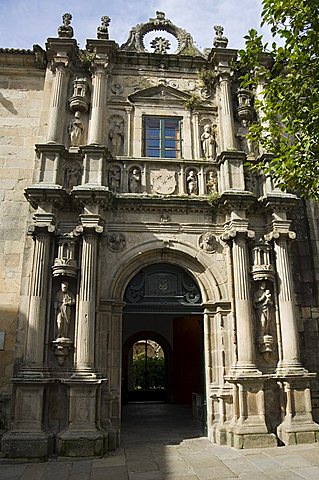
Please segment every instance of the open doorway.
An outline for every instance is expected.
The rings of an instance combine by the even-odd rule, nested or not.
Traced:
[[[182,268],[168,264],[156,264],[143,269],[132,279],[126,290],[124,299],[126,303],[123,319],[122,403],[140,402],[147,403],[159,402],[185,406],[183,411],[191,413],[202,424],[206,423],[205,404],[203,310],[199,289],[193,279]]]

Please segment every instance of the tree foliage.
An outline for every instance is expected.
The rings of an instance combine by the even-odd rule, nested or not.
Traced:
[[[165,362],[164,358],[160,357],[154,357],[147,356],[147,362],[146,364],[145,353],[143,352],[138,354],[134,355],[133,360],[133,367],[134,389],[137,390],[148,390],[165,389]]]
[[[271,174],[281,188],[298,193],[305,197],[319,198],[318,182],[319,178],[319,70],[318,66],[319,56],[319,0],[262,0],[262,26],[268,24],[274,37],[279,39],[267,50],[268,45],[263,43],[263,38],[253,28],[246,37],[246,48],[239,51],[240,65],[244,72],[242,78],[242,86],[256,92],[258,85],[263,84],[262,99],[257,97],[255,106],[258,113],[258,119],[250,127],[250,139],[260,143],[263,151],[272,154],[266,163],[260,158],[253,165],[265,174]]]

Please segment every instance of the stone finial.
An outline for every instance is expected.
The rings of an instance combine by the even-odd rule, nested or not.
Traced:
[[[222,26],[218,25],[213,27],[216,33],[213,43],[214,47],[219,48],[226,48],[228,44],[228,38],[223,35],[224,29]]]
[[[106,16],[102,16],[101,19],[101,24],[97,29],[97,38],[100,39],[104,39],[108,40],[109,39],[109,35],[108,28],[111,20],[110,17]]]
[[[73,30],[72,26],[70,24],[72,19],[72,15],[69,13],[65,13],[62,17],[63,25],[61,25],[58,29],[58,34],[59,38],[72,38],[74,33]]]

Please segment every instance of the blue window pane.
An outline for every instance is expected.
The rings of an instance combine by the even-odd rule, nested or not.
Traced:
[[[166,150],[165,153],[165,158],[177,158],[176,154],[176,150]]]
[[[158,157],[156,158],[160,157],[160,151],[159,149],[151,148],[150,149],[146,149],[146,156],[153,157]]]
[[[153,147],[154,149],[154,147],[159,149],[160,148],[160,144],[159,139],[148,139],[146,142],[147,149],[148,148],[149,148]]]
[[[170,140],[166,139],[165,142],[165,148],[171,148],[176,149],[176,141],[174,140]]]

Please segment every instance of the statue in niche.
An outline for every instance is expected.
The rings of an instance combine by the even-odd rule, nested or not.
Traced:
[[[65,169],[64,178],[64,187],[68,190],[72,190],[73,187],[79,185],[81,182],[81,169],[79,165],[77,164],[68,164]]]
[[[81,113],[80,111],[76,111],[74,117],[74,118],[70,123],[68,129],[68,131],[70,139],[70,145],[73,146],[79,146],[81,145],[82,135],[84,131],[84,125],[81,119]]]
[[[198,195],[198,183],[197,176],[194,170],[190,170],[187,177],[186,181],[187,185],[187,193],[190,195]]]
[[[129,181],[129,191],[132,193],[140,193],[141,187],[141,172],[139,168],[132,168],[134,169],[130,172]]]
[[[124,122],[122,118],[118,116],[114,116],[112,124],[109,134],[111,152],[115,156],[121,155],[123,153],[124,137]]]
[[[204,130],[201,136],[201,141],[203,153],[206,160],[213,159],[215,158],[216,154],[216,137],[215,128],[212,128],[210,124],[205,124],[204,126]]]
[[[212,170],[207,173],[206,181],[206,185],[207,193],[209,194],[214,193],[218,193],[218,181],[217,172],[216,170]]]
[[[111,190],[112,191],[117,193],[120,191],[121,175],[121,171],[119,167],[114,166],[113,168],[109,170],[109,187]]]
[[[258,289],[254,294],[253,303],[256,310],[257,319],[260,338],[270,334],[270,330],[273,312],[273,300],[271,292],[267,287],[265,282],[261,282]]]
[[[69,285],[67,281],[63,281],[61,284],[61,288],[57,293],[54,305],[56,316],[57,334],[57,338],[68,338],[69,327],[71,319],[71,308],[75,303],[75,298],[73,294],[69,290]]]

